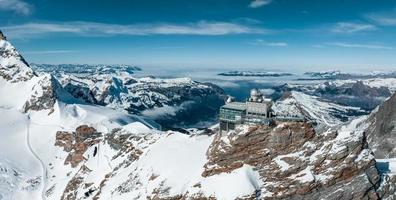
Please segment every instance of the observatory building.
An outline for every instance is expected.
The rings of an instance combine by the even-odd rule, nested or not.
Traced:
[[[271,113],[272,99],[266,99],[260,91],[256,89],[252,89],[250,93],[250,97],[248,98],[246,102],[234,102],[231,97],[227,99],[226,104],[221,107],[219,115],[220,125],[220,130],[225,131],[234,130],[236,124],[250,123],[261,124],[269,124],[272,118]]]

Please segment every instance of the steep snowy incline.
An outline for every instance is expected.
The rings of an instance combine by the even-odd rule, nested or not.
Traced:
[[[327,102],[317,97],[305,94],[301,92],[292,91],[285,96],[281,99],[275,102],[272,108],[276,116],[299,117],[303,117],[320,124],[323,124],[327,126],[332,126],[341,124],[341,123],[349,120],[352,116],[365,114],[365,111],[361,110],[360,108],[354,107],[343,106],[335,103]]]
[[[26,81],[31,79],[31,78],[35,76],[34,72],[33,71],[28,65],[24,59],[9,42],[8,42],[0,31],[0,77],[2,77],[6,80],[10,81],[11,82]]]

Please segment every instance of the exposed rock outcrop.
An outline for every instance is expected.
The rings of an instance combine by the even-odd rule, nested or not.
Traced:
[[[388,199],[392,200],[396,199],[396,175],[394,174],[383,174],[381,178],[381,184],[379,190],[378,188],[378,192],[381,198],[384,199]]]
[[[25,103],[23,107],[23,112],[27,112],[30,110],[38,111],[47,109],[52,110],[54,106],[57,101],[61,101],[65,103],[76,103],[80,101],[74,98],[71,94],[66,91],[65,90],[55,77],[49,74],[39,76],[38,82],[33,86],[30,97]]]
[[[72,168],[78,168],[78,170],[73,176],[70,171],[72,177],[68,182],[64,190],[61,199],[71,200],[91,197],[93,199],[100,199],[102,191],[102,189],[112,177],[121,172],[122,173],[132,163],[139,159],[142,154],[144,149],[148,147],[151,143],[155,142],[155,135],[137,135],[128,133],[120,129],[115,129],[109,134],[103,135],[93,128],[86,125],[81,125],[73,132],[67,132],[61,131],[57,132],[55,145],[62,148],[67,154],[64,165],[70,164]],[[99,184],[90,182],[91,179],[88,179],[95,168],[90,169],[87,163],[88,160],[99,155],[95,155],[96,149],[93,155],[86,157],[88,149],[96,148],[99,145],[108,146],[111,153],[107,151],[109,157],[106,156],[110,166],[110,161],[114,161],[118,165],[111,166],[111,170],[104,177]],[[117,188],[117,191],[122,193],[131,192],[137,181],[132,179],[124,183]],[[129,172],[132,174],[137,172]],[[84,191],[82,195],[80,191]]]
[[[276,127],[262,126],[243,126],[225,136],[217,136],[208,151],[208,162],[202,175],[207,177],[224,172],[229,172],[246,164],[254,166],[259,173],[264,185],[258,189],[264,199],[341,199],[378,199],[379,197],[375,189],[379,187],[380,177],[375,166],[375,160],[367,148],[366,139],[363,133],[358,131],[348,132],[344,129],[330,131],[318,135],[310,124],[298,122],[279,123]]]
[[[66,165],[70,164],[74,168],[76,167],[85,159],[83,155],[89,147],[96,144],[100,142],[100,138],[102,134],[98,132],[93,128],[86,125],[82,125],[77,128],[75,132],[66,132],[60,131],[56,133],[56,141],[55,145],[63,148],[63,150],[69,153],[64,163]]]
[[[57,99],[57,94],[56,90],[58,90],[62,87],[60,85],[53,76],[49,75],[42,77],[42,79],[38,81],[36,85],[33,86],[31,96],[29,100],[27,101],[23,107],[24,112],[26,112],[30,110],[34,110],[36,111],[40,110],[53,108],[54,105]]]
[[[366,133],[368,140],[370,146],[374,152],[376,158],[392,158],[396,157],[396,92],[390,98],[377,108],[377,110],[372,113],[366,123],[369,127],[366,129]]]

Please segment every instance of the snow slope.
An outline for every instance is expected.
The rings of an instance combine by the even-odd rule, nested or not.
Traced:
[[[276,116],[297,117],[302,117],[328,126],[332,126],[340,124],[344,121],[346,121],[355,114],[361,114],[365,112],[359,108],[355,107],[342,106],[334,103],[324,101],[318,97],[313,96],[302,93],[303,92],[292,91],[289,96],[275,102],[272,108]]]
[[[85,105],[66,92],[57,81],[47,74],[37,76],[11,44],[6,39],[0,38],[0,114],[1,118],[0,123],[0,153],[1,179],[0,193],[2,199],[38,199],[45,198],[46,185],[49,167],[56,157],[54,153],[55,133],[61,130],[72,130],[82,124],[88,124],[106,133],[117,127],[121,127],[131,123],[139,123],[139,131],[143,129],[150,130],[157,125],[151,121],[147,121],[142,118],[99,106]],[[26,109],[27,102],[31,103],[31,109]]]

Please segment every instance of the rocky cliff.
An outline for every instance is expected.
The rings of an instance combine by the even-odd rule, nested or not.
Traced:
[[[386,101],[375,110],[370,116],[366,123],[370,125],[367,127],[366,132],[370,146],[373,150],[376,158],[392,158],[396,157],[396,92]]]
[[[347,131],[353,125],[349,125],[338,130],[331,130],[320,134],[316,133],[311,125],[299,122],[281,122],[274,127],[264,126],[244,126],[223,136],[217,135],[208,151],[208,162],[202,175],[206,177],[223,172],[229,172],[245,165],[252,165],[258,172],[263,184],[251,195],[265,199],[368,199],[379,199],[376,190],[379,186],[380,177],[375,166],[375,160],[368,148],[364,134],[360,131]]]

